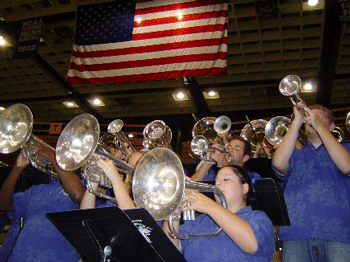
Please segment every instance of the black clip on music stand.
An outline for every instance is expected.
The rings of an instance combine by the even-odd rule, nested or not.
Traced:
[[[255,190],[256,197],[253,205],[252,203],[252,208],[264,211],[272,221],[274,225],[283,226],[289,226],[290,222],[286,206],[282,189],[281,185],[270,178],[264,178],[257,181],[254,186]]]
[[[76,249],[80,254],[84,262],[93,261],[111,261],[144,262],[185,261],[182,255],[168,238],[154,219],[145,209],[138,209],[122,210],[117,207],[108,207],[103,208],[69,211],[63,212],[47,213],[46,215],[56,227]]]

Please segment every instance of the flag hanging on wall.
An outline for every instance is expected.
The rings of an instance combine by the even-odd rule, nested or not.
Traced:
[[[227,65],[227,21],[228,5],[226,0],[184,0],[124,1],[120,0],[107,3],[79,6],[77,11],[76,32],[71,61],[67,77],[67,81],[72,84],[111,84],[120,82],[148,81],[189,76],[200,76],[217,75],[225,72]]]

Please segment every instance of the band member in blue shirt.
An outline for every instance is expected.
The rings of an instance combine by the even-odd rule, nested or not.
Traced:
[[[283,261],[298,261],[302,262],[313,261],[334,261],[341,262],[349,261],[350,247],[350,202],[349,198],[350,172],[350,143],[339,143],[331,132],[335,127],[333,114],[326,108],[320,105],[308,106],[300,102],[297,106],[303,108],[306,113],[302,113],[294,106],[294,113],[295,117],[288,131],[273,156],[273,165],[279,178],[286,182],[284,193],[290,220],[292,226],[284,226],[279,228],[279,237],[283,244]],[[299,129],[305,122],[305,133],[308,141],[301,147],[296,146],[299,134]]]

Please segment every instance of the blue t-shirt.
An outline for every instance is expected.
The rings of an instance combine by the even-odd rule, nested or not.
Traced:
[[[253,230],[258,244],[258,249],[255,254],[251,255],[246,253],[239,248],[226,233],[222,231],[216,236],[203,236],[185,239],[181,240],[182,250],[185,258],[188,262],[195,261],[204,261],[211,262],[240,261],[245,262],[249,261],[270,262],[274,253],[274,234],[272,222],[263,211],[254,210],[249,206],[238,211],[236,214],[247,221]],[[179,234],[189,234],[211,232],[216,232],[218,225],[207,215],[201,214],[193,221],[186,221],[182,226],[181,224]]]
[[[316,148],[310,143],[305,143],[302,149],[295,149],[290,158],[288,170],[286,176],[282,176],[275,172],[281,179],[286,181],[284,194],[291,225],[287,226],[279,227],[279,237],[281,241],[289,241],[312,238],[317,238],[330,241],[345,242],[350,242],[350,207],[349,203],[350,189],[350,177],[343,174],[333,162],[323,144]],[[350,153],[350,143],[344,143],[343,146]]]
[[[27,190],[13,195],[14,212],[9,213],[11,219],[13,219],[13,223],[0,253],[1,258],[0,261],[5,261],[6,255],[4,252],[11,249],[12,243],[15,243],[8,258],[7,262],[40,261],[64,261],[71,262],[78,261],[80,257],[78,253],[75,249],[47,218],[45,214],[49,212],[56,212],[70,210],[78,208],[78,205],[73,202],[67,193],[66,194],[58,180],[53,180],[48,184],[44,184],[33,186]],[[16,239],[15,231],[19,228],[21,217],[23,217],[23,227]]]

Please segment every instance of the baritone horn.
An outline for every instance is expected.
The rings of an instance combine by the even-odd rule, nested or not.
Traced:
[[[248,123],[245,125],[241,131],[240,136],[242,137],[249,142],[252,148],[252,152],[255,152],[257,145],[262,143],[265,136],[265,128],[268,121],[263,119],[254,120],[250,121],[247,117]]]
[[[121,159],[127,158],[136,151],[130,142],[121,130],[124,124],[121,119],[116,119],[109,124],[107,128],[107,132],[99,138],[98,145],[99,146],[105,149],[108,153],[112,154],[114,149],[119,150],[123,157],[120,156]],[[100,186],[107,188],[112,188],[111,182],[108,178],[104,171],[97,163],[97,159],[96,154],[92,154],[92,155],[84,166],[83,171],[83,176],[87,183],[89,191],[95,194],[95,190],[91,186],[90,182],[99,183]],[[117,166],[119,173],[124,181],[129,172],[126,170]],[[99,193],[98,196],[102,196]],[[110,199],[109,197],[106,199]]]
[[[58,139],[56,147],[56,162],[62,169],[68,171],[75,170],[81,167],[96,156],[94,155],[102,155],[112,160],[118,168],[121,168],[132,174],[134,169],[124,161],[113,156],[106,148],[103,144],[99,143],[100,131],[100,127],[96,118],[90,114],[83,114],[76,117],[66,125]],[[88,190],[96,195],[113,201],[115,202],[115,199],[103,194],[96,192],[89,184],[88,180]],[[100,179],[99,184],[103,186],[103,177],[101,174]]]
[[[308,115],[306,111],[305,111],[303,107],[298,105],[298,102],[300,102],[305,105],[307,105],[306,104],[300,96],[300,91],[302,82],[299,76],[295,75],[287,75],[280,81],[279,86],[279,90],[282,95],[289,97],[293,105],[297,107],[297,109],[301,112],[303,116],[307,116]]]
[[[283,138],[287,132],[289,128],[291,120],[289,118],[282,116],[276,116],[267,122],[265,129],[265,135],[266,139],[272,146],[277,147],[281,142]]]
[[[49,160],[38,154],[36,154],[38,146],[44,147],[51,151],[54,155],[55,149],[34,135],[32,134],[33,124],[33,116],[29,107],[23,104],[18,103],[10,106],[3,111],[0,116],[0,153],[7,154],[14,152],[21,148],[24,156],[29,160],[32,166],[47,174],[57,177],[57,175],[54,171],[52,164]]]
[[[231,121],[227,116],[222,116],[218,118],[214,117],[206,117],[201,119],[196,122],[192,130],[192,134],[191,149],[194,154],[202,156],[200,158],[215,164],[215,160],[205,155],[207,151],[218,151],[224,154],[230,155],[224,148],[226,143],[227,145],[230,134],[231,125]],[[214,144],[217,137],[224,141],[223,149]],[[217,134],[222,134],[223,139]],[[216,144],[220,143],[218,141]]]
[[[186,181],[182,164],[178,156],[172,151],[166,148],[155,148],[146,153],[140,160],[135,170],[132,187],[134,200],[137,207],[144,208],[152,215],[154,219],[159,221],[169,218],[169,226],[172,234],[177,238],[186,238],[204,235],[217,235],[222,229],[218,228],[216,232],[206,232],[202,234],[186,235],[179,235],[174,229],[172,216],[179,206],[184,204],[183,197],[185,193],[185,188],[189,188],[196,189],[202,192],[212,192],[218,195],[223,206],[226,208],[227,204],[225,197],[221,190],[214,186],[202,183],[190,181]],[[195,218],[188,216],[189,220]]]
[[[205,117],[196,122],[193,128],[192,129],[192,136],[193,138],[199,135],[201,135],[205,137],[208,141],[209,143],[213,143],[213,142],[217,136],[217,134],[215,130],[214,129],[214,124],[217,119],[218,118],[212,117]]]
[[[143,138],[144,136],[143,145],[144,149],[149,150],[159,147],[171,148],[172,133],[170,128],[161,120],[155,120],[146,125],[146,126],[143,131]]]

